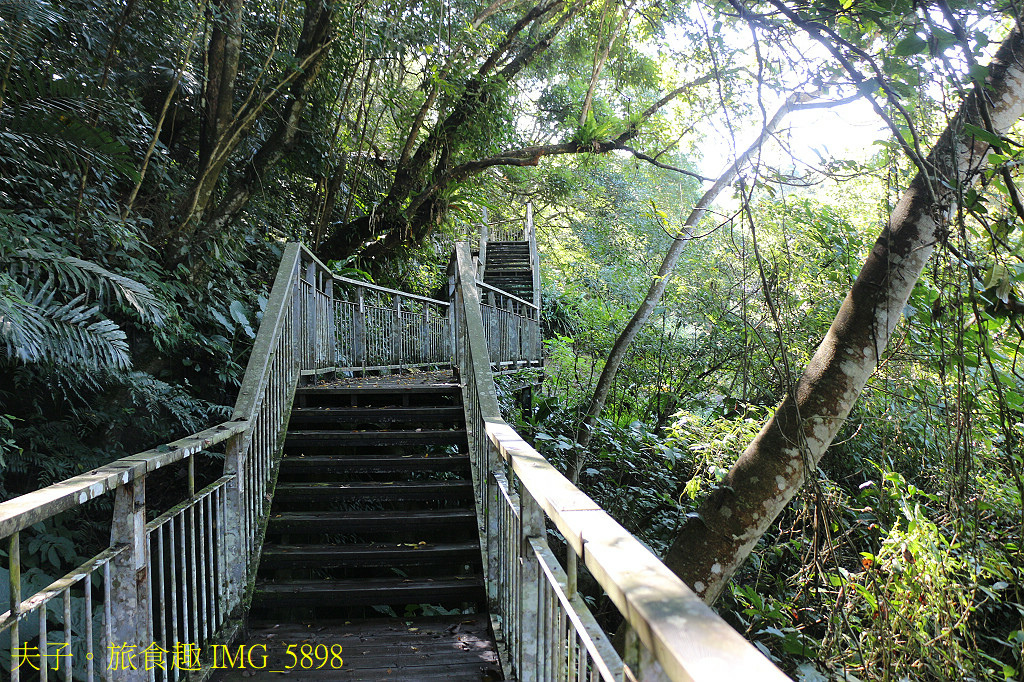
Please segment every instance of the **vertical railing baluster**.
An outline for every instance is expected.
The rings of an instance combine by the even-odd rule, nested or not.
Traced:
[[[21,571],[20,548],[20,532],[15,531],[9,538],[8,547],[9,577],[9,601],[10,611],[13,621],[10,630],[10,644],[11,678],[12,682],[19,682],[21,665],[20,650],[21,645],[20,636],[20,630],[18,618],[21,612]]]

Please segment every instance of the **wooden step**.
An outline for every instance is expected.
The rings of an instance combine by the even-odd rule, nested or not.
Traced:
[[[266,545],[262,551],[260,567],[264,568],[373,567],[404,566],[441,563],[450,565],[479,564],[480,558],[479,548],[476,542],[437,544],[418,542],[414,543],[382,543],[339,545]]]
[[[407,579],[399,578],[384,578],[341,580],[307,580],[276,583],[258,581],[254,590],[253,605],[265,608],[292,608],[298,606],[332,607],[336,606],[430,604],[461,602],[479,602],[485,599],[483,578],[479,576]]]
[[[334,623],[320,619],[315,623],[293,624],[274,619],[250,628],[245,650],[255,645],[257,653],[265,646],[269,661],[260,669],[240,666],[216,671],[213,682],[258,682],[287,680],[291,682],[337,682],[341,680],[392,680],[398,682],[477,682],[506,679],[501,674],[488,616],[483,614],[453,616],[409,617],[389,619],[372,618]],[[343,665],[338,669],[329,668],[302,670],[287,652],[290,644],[294,653],[296,643],[327,646],[343,645]],[[287,677],[276,671],[289,672]]]
[[[429,384],[402,386],[386,385],[388,386],[366,385],[338,386],[321,386],[315,385],[296,388],[296,396],[339,395],[402,395],[415,394],[420,395],[434,393],[447,396],[460,396],[460,385],[455,383],[447,384]]]
[[[476,527],[476,515],[473,509],[439,509],[410,511],[392,510],[330,512],[284,512],[271,514],[267,530],[272,532],[315,535],[386,531],[406,531],[413,533],[441,528],[464,531]]]
[[[331,474],[336,475],[354,472],[367,473],[391,473],[415,471],[467,471],[470,463],[469,455],[448,455],[428,456],[422,455],[411,455],[376,456],[372,455],[319,455],[287,456],[282,459],[280,474],[283,478],[292,475]]]
[[[341,430],[289,430],[286,435],[285,448],[296,448],[304,445],[325,446],[345,446],[360,445],[383,446],[414,445],[463,445],[467,444],[466,429],[377,430],[349,431]]]
[[[488,252],[492,250],[529,250],[531,244],[527,241],[489,241],[487,244],[487,248]]]
[[[375,424],[419,422],[420,421],[462,423],[464,419],[463,407],[456,405],[441,405],[437,406],[403,407],[399,406],[377,407],[316,407],[294,408],[291,413],[290,424],[303,424],[328,422],[341,424],[358,423],[371,423]]]
[[[299,497],[305,502],[315,499],[337,499],[370,498],[377,500],[444,500],[473,498],[473,482],[466,480],[449,481],[358,482],[292,483],[278,483],[274,497],[284,502],[290,498]]]
[[[312,536],[339,535],[348,532],[410,531],[415,532],[434,530],[441,528],[464,531],[476,527],[476,512],[471,509],[421,509],[410,511],[386,510],[330,512],[282,512],[270,514],[268,531],[289,534]]]

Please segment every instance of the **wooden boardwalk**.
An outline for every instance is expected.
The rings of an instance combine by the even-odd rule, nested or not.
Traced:
[[[450,370],[335,379],[297,390],[249,618],[248,640],[222,651],[218,680],[341,680],[503,680],[485,604],[461,395]]]
[[[487,615],[473,615],[407,619],[384,619],[335,624],[330,623],[265,625],[253,630],[244,645],[247,658],[260,667],[242,666],[223,671],[212,679],[217,682],[237,682],[287,679],[291,682],[334,680],[380,680],[478,682],[505,679],[498,663]],[[303,646],[310,654],[307,659],[303,654]],[[289,645],[296,656],[288,654]],[[237,645],[232,652],[237,655]]]

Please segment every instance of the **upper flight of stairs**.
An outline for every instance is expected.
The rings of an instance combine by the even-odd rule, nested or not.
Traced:
[[[525,240],[515,242],[489,242],[486,247],[486,255],[483,281],[487,284],[512,294],[529,302],[533,302],[533,276],[530,252],[530,243]]]
[[[491,641],[476,636],[488,632],[477,525],[460,388],[450,383],[403,386],[352,382],[297,388],[249,615],[250,643],[274,636],[275,628],[313,624],[323,640],[327,631],[360,635],[347,643],[344,671],[326,679],[432,679],[502,679]],[[406,639],[419,635],[427,640],[359,655],[363,631],[381,638],[392,631]],[[416,654],[440,648],[431,657]]]

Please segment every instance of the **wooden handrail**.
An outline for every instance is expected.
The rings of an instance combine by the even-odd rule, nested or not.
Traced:
[[[197,453],[246,431],[250,423],[245,419],[223,423],[192,435],[114,461],[91,471],[14,498],[0,504],[0,537],[5,537],[74,507],[101,496],[143,475],[184,460]]]
[[[342,276],[334,275],[333,278],[336,283],[340,283],[356,287],[360,287],[391,295],[396,295],[401,297],[441,306],[447,307],[450,303],[435,299],[388,288],[378,285],[348,278]]]
[[[569,548],[580,558],[671,681],[718,682],[723,679],[777,682],[789,679],[752,645],[727,624],[646,547],[558,471],[501,418],[486,347],[479,297],[469,246],[463,243],[456,247],[462,322],[465,326],[465,357],[461,371],[474,373],[467,385],[476,387],[475,401],[482,416],[484,435],[519,479],[522,492],[530,496],[566,539]]]
[[[477,279],[475,284],[479,287],[497,294],[519,303],[528,308],[537,311],[539,307],[534,304],[506,291],[488,284],[478,279]]]

